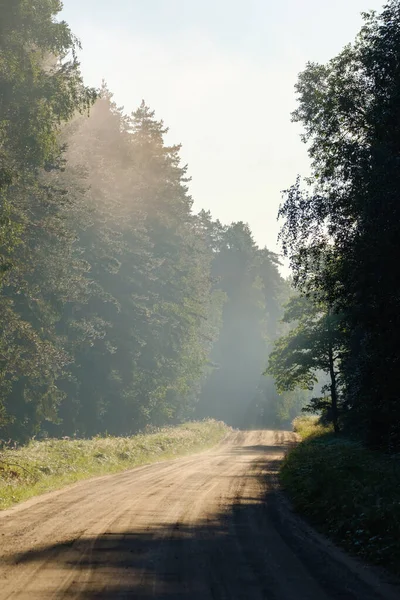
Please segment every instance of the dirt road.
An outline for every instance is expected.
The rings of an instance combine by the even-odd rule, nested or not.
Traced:
[[[0,514],[0,599],[110,599],[131,598],[220,600],[392,600],[400,598],[400,588],[379,578],[370,569],[354,563],[328,544],[294,516],[274,486],[274,476],[287,444],[294,440],[291,432],[236,432],[215,450],[186,458],[139,468],[119,475],[99,478],[33,500]]]

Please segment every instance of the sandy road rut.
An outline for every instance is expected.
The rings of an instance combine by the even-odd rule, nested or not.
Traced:
[[[287,444],[293,441],[293,434],[285,432],[236,432],[215,449],[195,456],[136,469],[119,475],[95,479],[31,501],[0,514],[0,599],[115,599],[119,598],[285,600],[375,600],[400,598],[400,589],[380,579],[367,568],[354,564],[322,540],[290,512],[274,486],[274,476]]]

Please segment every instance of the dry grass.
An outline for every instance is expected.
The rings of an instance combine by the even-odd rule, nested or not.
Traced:
[[[126,437],[97,436],[91,439],[50,439],[43,441],[33,441],[21,448],[6,448],[0,452],[0,510],[11,506],[32,497],[90,477],[119,472],[145,464],[173,458],[205,449],[218,443],[230,430],[224,423],[213,420],[199,422],[191,422],[175,427],[162,428],[149,433]]]
[[[314,437],[328,433],[333,432],[333,428],[325,426],[319,423],[319,416],[301,415],[293,419],[293,429],[303,440],[312,437]]]

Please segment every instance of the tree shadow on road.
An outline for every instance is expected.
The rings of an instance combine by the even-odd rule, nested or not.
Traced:
[[[141,529],[109,530],[96,537],[80,537],[63,544],[50,544],[23,554],[12,555],[9,560],[11,564],[41,566],[41,572],[47,579],[46,597],[53,597],[110,600],[123,598],[171,600],[176,599],[200,600],[217,599],[319,600],[317,590],[329,590],[328,599],[347,600],[380,600],[377,596],[353,574],[343,570],[343,565],[335,564],[310,539],[306,539],[294,526],[290,511],[282,511],[279,494],[271,490],[260,498],[258,494],[244,493],[225,511],[191,522],[189,513],[172,523],[163,522],[161,506],[158,523]],[[264,449],[258,446],[235,448],[237,454],[258,453],[258,458],[250,464],[249,472],[245,477],[258,478],[263,485],[266,476],[273,477],[278,464],[271,456],[277,448],[265,446],[265,452],[270,458],[263,460]],[[60,584],[63,590],[57,595]]]

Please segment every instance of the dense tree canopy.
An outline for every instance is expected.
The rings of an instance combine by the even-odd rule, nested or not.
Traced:
[[[304,189],[299,180],[287,193],[279,214],[286,219],[281,236],[286,254],[290,257],[296,284],[304,291],[311,291],[341,315],[341,327],[347,337],[341,365],[349,425],[357,428],[371,445],[393,450],[400,447],[400,404],[398,400],[398,374],[400,366],[400,354],[397,341],[400,328],[400,268],[396,249],[399,245],[400,149],[399,109],[400,87],[400,2],[391,0],[380,15],[374,13],[364,14],[364,26],[354,44],[347,47],[326,65],[310,64],[300,76],[297,88],[300,103],[293,119],[303,123],[313,168],[312,177]]]
[[[95,92],[85,87],[81,78],[75,52],[77,43],[66,23],[56,21],[55,17],[60,9],[60,2],[45,0],[35,3],[19,1],[2,3],[0,10],[0,283],[0,413],[4,422],[15,423],[16,430],[28,434],[45,417],[55,418],[55,406],[60,396],[55,381],[69,361],[62,337],[57,335],[55,325],[62,304],[81,294],[80,275],[85,267],[73,253],[73,234],[65,224],[67,198],[54,173],[62,168],[62,147],[58,139],[61,128],[77,111],[86,112],[95,97]]]
[[[62,4],[57,0],[17,1],[1,3],[0,17],[0,435],[24,440],[33,435],[92,435],[98,432],[129,433],[150,424],[174,422],[196,414],[219,416],[240,425],[255,395],[280,315],[280,297],[285,284],[278,273],[276,257],[266,249],[257,249],[248,227],[242,223],[223,226],[205,211],[195,215],[188,189],[187,167],[180,163],[180,146],[165,143],[167,129],[145,102],[130,116],[117,106],[105,83],[97,93],[83,84],[76,55],[79,44],[66,23],[56,20]],[[270,408],[276,417],[278,407]]]

